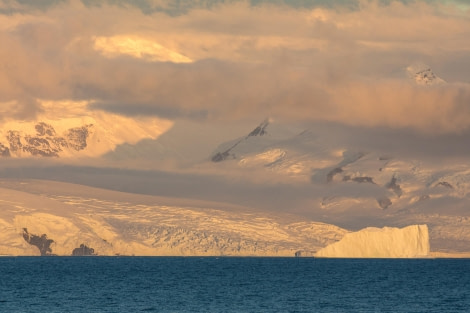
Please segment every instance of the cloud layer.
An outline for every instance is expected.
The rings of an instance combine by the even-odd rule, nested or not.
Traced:
[[[152,114],[167,117],[206,120],[228,120],[271,116],[278,119],[312,121],[323,120],[358,126],[408,128],[430,133],[460,133],[470,127],[470,62],[467,57],[470,50],[470,11],[461,2],[423,1],[353,1],[315,2],[307,7],[295,1],[249,3],[233,1],[226,3],[207,2],[173,8],[168,1],[71,1],[30,2],[0,1],[0,103],[2,107],[2,118],[32,118],[43,109],[40,101],[71,100],[86,100],[92,103],[91,108],[102,108],[127,115]],[[417,61],[428,63],[448,83],[441,86],[416,86],[406,78],[405,70],[408,65]]]

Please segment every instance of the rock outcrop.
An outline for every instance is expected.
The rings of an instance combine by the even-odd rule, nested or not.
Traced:
[[[31,234],[28,232],[27,228],[23,228],[23,237],[27,243],[28,242],[31,245],[36,246],[39,250],[42,256],[52,255],[52,250],[49,246],[54,242],[52,239],[48,239],[46,234],[42,234],[41,236],[37,235]]]
[[[6,135],[7,145],[0,143],[0,156],[6,157],[15,156],[31,156],[54,157],[59,157],[62,152],[68,150],[79,151],[84,150],[87,146],[87,141],[90,131],[94,126],[91,124],[80,127],[69,128],[63,135],[58,135],[53,126],[43,122],[39,122],[35,126],[36,133],[27,133],[23,131],[15,130],[9,130]]]
[[[73,256],[90,256],[95,255],[95,253],[94,249],[87,246],[83,244],[81,244],[79,248],[75,248],[72,253]]]

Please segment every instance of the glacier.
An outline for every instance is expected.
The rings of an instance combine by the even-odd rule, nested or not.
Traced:
[[[73,255],[78,250],[86,248],[98,255],[202,256],[298,256],[372,258],[413,258],[430,256],[429,234],[427,225],[414,225],[403,228],[386,227],[382,228],[369,227],[355,232],[330,224],[304,220],[292,215],[261,212],[239,207],[230,209],[221,209],[225,204],[202,201],[185,201],[159,197],[130,194],[65,183],[30,180],[0,180],[0,225],[3,230],[0,235],[0,255]]]
[[[403,228],[387,227],[380,228],[370,227],[354,232],[348,233],[338,242],[331,244],[315,253],[315,257],[338,258],[422,258],[430,256],[429,234],[427,225],[412,225]]]
[[[76,255],[78,251],[87,249],[94,255],[106,256],[125,255],[150,256],[311,256],[319,249],[342,238],[349,231],[330,224],[302,220],[288,214],[270,214],[239,207],[231,208],[226,204],[194,200],[186,201],[174,199],[123,193],[65,183],[30,180],[10,181],[0,179],[0,255],[20,256],[31,255],[54,255],[65,256]]]

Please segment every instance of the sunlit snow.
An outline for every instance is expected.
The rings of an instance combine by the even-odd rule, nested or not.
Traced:
[[[338,242],[330,245],[317,252],[315,256],[322,257],[351,258],[410,258],[429,257],[430,251],[428,228],[426,225],[413,225],[401,229],[388,227],[380,228],[371,227],[355,232],[347,234]]]

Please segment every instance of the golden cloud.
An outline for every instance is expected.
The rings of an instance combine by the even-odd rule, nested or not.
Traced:
[[[150,40],[136,37],[118,36],[114,36],[110,37],[93,37],[94,48],[100,52],[105,56],[111,58],[117,57],[121,55],[125,55],[140,59],[155,62],[191,63],[193,60],[179,53],[166,48],[159,44]]]

